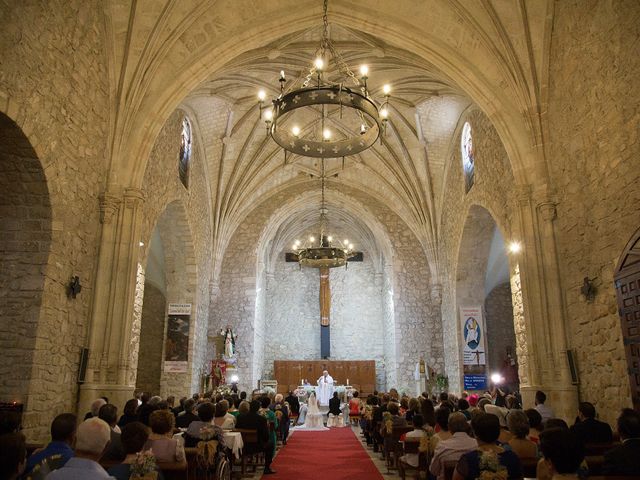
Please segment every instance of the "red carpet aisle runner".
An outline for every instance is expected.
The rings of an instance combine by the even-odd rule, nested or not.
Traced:
[[[281,449],[272,464],[272,468],[277,471],[276,475],[262,476],[263,480],[383,480],[383,478],[358,439],[350,428],[333,428],[328,431],[319,431],[313,432],[297,431],[289,437],[288,444]]]

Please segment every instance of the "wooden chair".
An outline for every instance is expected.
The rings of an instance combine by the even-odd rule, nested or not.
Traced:
[[[252,472],[255,472],[258,466],[264,465],[263,453],[263,449],[258,440],[258,434],[257,430],[245,429],[235,429],[234,431],[242,433],[243,446],[241,460],[241,472],[242,476],[246,475],[247,466],[252,466]]]
[[[403,450],[404,454],[418,454],[419,456],[418,467],[413,467],[398,457],[397,466],[398,466],[399,474],[402,480],[406,480],[406,470],[415,470],[415,478],[420,479],[420,472],[427,472],[429,467],[430,459],[427,453],[419,451],[420,443],[420,438],[408,438],[404,443]]]
[[[397,469],[397,460],[403,453],[403,447],[400,438],[407,433],[413,430],[413,426],[403,426],[399,427],[393,427],[392,432],[385,435],[385,453],[387,465],[387,470],[393,469]]]
[[[454,472],[458,462],[456,461],[447,461],[443,463],[444,467],[445,480],[452,480]]]
[[[589,472],[589,479],[593,475],[599,475],[602,473],[602,469],[604,462],[604,455],[588,455],[584,457],[588,466]]]

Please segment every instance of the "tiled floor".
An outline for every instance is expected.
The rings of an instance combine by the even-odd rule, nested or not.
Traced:
[[[360,434],[360,427],[351,427],[358,439],[362,441],[363,447],[386,480],[400,480],[397,470],[393,470],[387,474],[386,462],[381,457],[381,453],[374,453],[372,449],[366,446],[364,439]],[[234,478],[246,480],[257,480],[262,478],[262,469],[258,467],[258,471],[254,474],[249,473],[244,477],[240,477],[240,473],[237,467],[234,470]],[[276,456],[283,447],[279,446]],[[304,466],[301,464],[301,471],[304,471]],[[266,479],[270,476],[266,476],[264,478]]]

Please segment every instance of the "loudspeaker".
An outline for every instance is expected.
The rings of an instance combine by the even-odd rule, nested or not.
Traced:
[[[82,348],[80,354],[79,370],[78,375],[77,383],[81,384],[85,382],[85,378],[88,360],[89,350],[88,348]]]
[[[567,352],[567,359],[573,385],[578,385],[579,383],[577,367],[575,355],[574,351],[568,348]]]

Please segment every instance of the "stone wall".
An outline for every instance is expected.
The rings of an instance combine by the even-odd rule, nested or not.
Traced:
[[[159,394],[162,363],[166,313],[166,298],[160,290],[150,283],[146,282],[144,286],[144,296],[142,314],[136,386],[136,390],[145,392],[155,395]]]
[[[458,262],[463,262],[472,250],[462,250],[463,232],[472,206],[481,207],[486,210],[500,230],[505,241],[511,240],[513,218],[516,207],[513,175],[506,152],[495,129],[488,118],[481,112],[473,108],[466,111],[459,120],[456,132],[451,141],[450,155],[441,204],[443,206],[440,227],[439,259],[441,272],[449,272],[443,277],[442,316],[446,371],[452,392],[461,390],[461,351],[459,333],[459,306],[457,298],[457,282],[462,266]],[[467,120],[472,127],[475,162],[475,184],[466,195],[465,191],[460,146],[460,136],[462,127]],[[482,275],[476,275],[477,291],[481,293],[477,300],[481,306],[483,300],[486,264],[488,258],[489,246],[493,231],[487,234],[486,254],[482,268]]]
[[[484,304],[486,328],[488,350],[487,361],[487,365],[489,372],[500,371],[507,354],[507,348],[510,348],[512,358],[516,356],[516,345],[514,329],[512,298],[512,294],[509,282],[498,285],[485,298]]]
[[[366,251],[363,263],[350,263],[348,269],[338,268],[330,269],[331,307],[331,360],[375,360],[378,389],[385,385],[384,358],[384,336],[382,308],[381,276],[377,274]],[[267,291],[266,331],[263,376],[270,378],[273,374],[273,360],[314,360],[320,358],[319,269],[300,269],[296,263],[285,263],[281,256],[275,264],[275,271],[268,282]],[[335,380],[343,384],[346,378]]]
[[[33,147],[45,171],[51,208],[51,245],[47,265],[39,271],[44,276],[42,299],[31,374],[31,391],[27,399],[24,431],[30,441],[45,441],[49,436],[50,422],[55,415],[75,408],[80,350],[85,344],[93,292],[93,279],[100,227],[98,198],[106,179],[107,123],[109,115],[106,58],[103,35],[103,20],[100,15],[100,2],[90,0],[85,2],[66,2],[63,6],[50,2],[1,2],[2,24],[0,31],[0,110],[10,116],[20,127]],[[66,300],[66,286],[73,275],[78,275],[84,288],[76,300]]]
[[[182,121],[186,111],[176,110],[167,121],[156,141],[149,160],[142,187],[145,197],[143,213],[142,239],[145,244],[141,253],[142,264],[146,264],[146,257],[154,227],[158,228],[164,251],[167,303],[192,303],[189,350],[189,371],[185,374],[162,374],[160,391],[165,395],[183,396],[198,391],[200,374],[207,362],[206,346],[210,296],[209,287],[211,275],[211,226],[210,199],[208,187],[208,176],[204,166],[203,153],[199,137],[193,137],[188,190],[183,186],[178,177],[178,159]],[[190,117],[193,126],[198,120]]]
[[[614,269],[626,243],[640,226],[640,171],[638,159],[640,155],[640,116],[635,99],[640,98],[640,59],[637,54],[637,39],[640,34],[637,3],[632,1],[606,2],[589,0],[582,2],[556,2],[550,58],[549,108],[548,113],[550,140],[548,164],[558,201],[556,222],[559,261],[569,326],[568,337],[569,345],[577,354],[581,398],[593,402],[606,421],[613,422],[620,408],[631,405],[626,363],[613,283]],[[598,293],[594,302],[588,304],[579,293],[585,276],[595,280]]]

